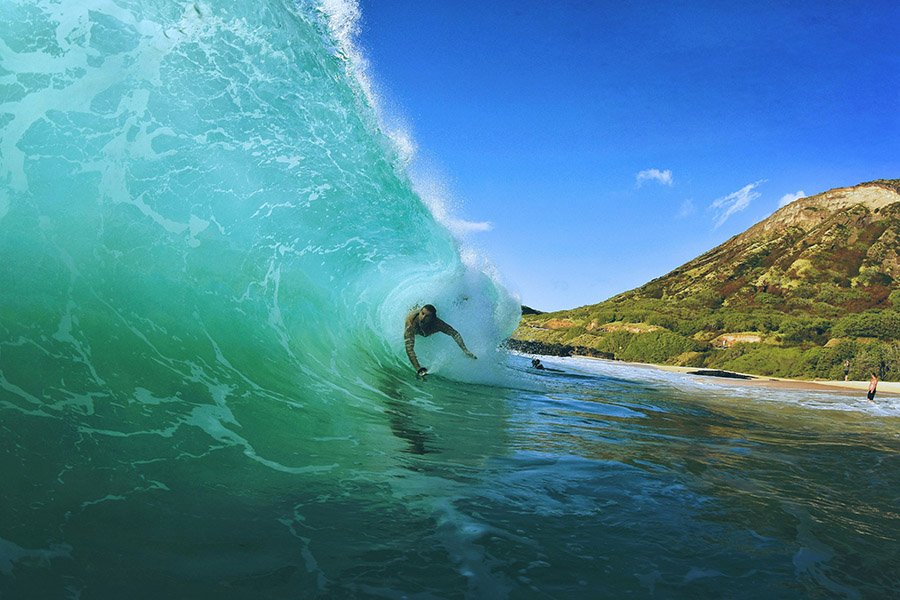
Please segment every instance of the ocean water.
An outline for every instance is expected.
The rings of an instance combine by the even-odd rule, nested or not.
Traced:
[[[134,0],[3,0],[0,10],[0,595],[5,598],[724,598],[879,598],[899,595],[900,402],[886,397],[874,406],[849,393],[773,392],[601,361],[546,359],[558,372],[533,372],[527,358],[501,349],[519,317],[517,301],[455,239],[433,203],[419,194],[407,174],[403,139],[383,125],[352,38],[355,7],[348,3]],[[443,335],[418,341],[416,350],[433,375],[417,381],[403,353],[402,322],[408,309],[431,301],[480,357],[471,362]]]

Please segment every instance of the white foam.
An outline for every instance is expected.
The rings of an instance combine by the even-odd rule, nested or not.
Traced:
[[[345,61],[348,76],[355,80],[366,101],[372,109],[379,128],[390,141],[403,175],[408,178],[413,190],[437,221],[449,230],[458,241],[462,242],[468,235],[489,231],[493,228],[490,222],[468,220],[458,217],[462,203],[454,195],[444,176],[440,175],[437,169],[424,166],[417,158],[417,145],[408,125],[397,110],[388,111],[376,89],[369,62],[356,43],[361,15],[358,3],[354,0],[319,0],[319,10],[326,15],[329,29],[340,55]],[[471,255],[478,254],[471,248],[466,248],[465,253]],[[500,281],[494,273],[492,279]]]
[[[373,110],[380,129],[391,141],[401,166],[406,167],[412,162],[416,153],[416,146],[412,136],[397,116],[387,117],[388,113],[383,106],[380,95],[376,93],[373,79],[370,75],[370,65],[364,54],[359,50],[356,41],[360,28],[361,12],[357,0],[319,0],[318,8],[326,17],[327,24],[339,55],[344,59],[347,69],[347,74],[356,82],[366,101]]]
[[[873,403],[867,400],[865,393],[857,390],[839,390],[785,389],[739,384],[723,378],[693,375],[662,370],[649,365],[640,365],[585,358],[542,358],[543,362],[549,365],[557,362],[562,368],[576,369],[584,372],[676,389],[691,394],[702,392],[705,397],[728,399],[746,399],[792,405],[810,409],[858,412],[876,416],[895,417],[900,416],[900,398],[893,396],[883,396]]]

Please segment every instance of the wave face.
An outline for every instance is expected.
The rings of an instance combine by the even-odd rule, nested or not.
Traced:
[[[414,304],[433,302],[479,354],[489,354],[515,325],[517,306],[489,277],[462,264],[456,242],[416,196],[352,71],[352,65],[326,27],[326,15],[316,7],[285,2],[97,2],[6,2],[2,11],[2,157],[0,212],[2,276],[3,385],[18,407],[49,415],[65,411],[121,422],[120,410],[139,400],[141,420],[157,421],[156,429],[172,426],[173,413],[229,423],[231,400],[300,404],[309,418],[337,423],[334,412],[368,402],[372,379],[410,374],[402,348],[402,321]],[[466,371],[459,353],[434,352],[422,345],[430,367],[457,379]]]

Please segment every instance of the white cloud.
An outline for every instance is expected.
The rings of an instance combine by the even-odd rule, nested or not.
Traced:
[[[670,170],[661,171],[657,169],[647,169],[640,172],[636,175],[637,184],[640,185],[647,180],[656,181],[663,185],[672,186],[674,185],[672,174]]]
[[[787,194],[782,197],[779,202],[779,208],[783,207],[798,199],[806,197],[805,191],[800,190],[794,193]]]
[[[747,208],[752,201],[760,197],[761,194],[754,190],[766,180],[761,180],[745,186],[739,190],[728,195],[717,199],[709,206],[717,212],[715,228],[720,227],[729,218],[734,214]]]
[[[685,218],[691,215],[695,212],[695,205],[691,199],[686,199],[681,203],[678,214],[677,213],[678,218]]]

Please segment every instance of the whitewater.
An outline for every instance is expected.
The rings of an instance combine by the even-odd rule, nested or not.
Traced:
[[[544,361],[563,372],[538,372],[502,346],[520,318],[519,303],[454,235],[451,213],[408,175],[411,141],[386,124],[352,36],[360,15],[353,3],[304,1],[3,0],[0,11],[0,598],[328,598],[883,597],[897,594],[900,408],[894,399],[872,408],[851,395],[726,388],[678,375],[577,358]],[[479,358],[469,361],[446,335],[417,340],[416,352],[433,375],[418,380],[404,355],[402,322],[410,308],[432,302]]]

